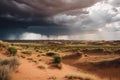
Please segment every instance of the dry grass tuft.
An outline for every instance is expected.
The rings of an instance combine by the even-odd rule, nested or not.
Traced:
[[[53,52],[49,52],[45,54],[48,56],[55,56],[57,54]]]
[[[0,80],[10,80],[11,79],[10,72],[11,74],[11,69],[10,71],[8,64],[7,66],[0,66]]]
[[[65,76],[66,79],[71,80],[96,80],[98,79],[94,76],[86,74],[79,74],[75,73],[77,74],[69,74]]]
[[[22,53],[24,54],[31,55],[33,52],[34,51],[28,50],[23,50]]]
[[[17,58],[13,57],[12,58],[4,59],[0,60],[0,80],[11,80],[11,74],[19,65],[20,64]]]
[[[56,80],[58,78],[56,76],[52,76],[47,79],[49,80]]]
[[[44,69],[47,68],[43,65],[36,66],[40,69]]]
[[[9,43],[5,42],[4,42],[0,40],[0,48],[5,48],[9,47]]]

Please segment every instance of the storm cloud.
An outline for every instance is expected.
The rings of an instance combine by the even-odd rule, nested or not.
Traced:
[[[52,39],[58,40],[62,39],[69,40],[116,40],[120,39],[119,32],[120,34],[120,1],[118,0],[53,0],[5,0],[1,0],[0,3],[0,39],[22,40],[26,39],[35,40],[41,40],[45,39],[54,40]]]

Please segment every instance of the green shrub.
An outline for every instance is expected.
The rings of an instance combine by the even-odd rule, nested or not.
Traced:
[[[10,47],[9,46],[8,51],[11,55],[16,55],[17,53],[17,49],[14,47]]]
[[[59,55],[55,55],[54,58],[54,63],[60,64],[62,61],[62,57]]]

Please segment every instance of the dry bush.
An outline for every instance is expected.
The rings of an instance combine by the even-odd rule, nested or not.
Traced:
[[[56,76],[52,76],[47,79],[49,80],[57,80],[57,77]]]
[[[5,48],[9,47],[9,44],[6,42],[4,42],[0,40],[0,47],[4,47]]]
[[[78,53],[73,53],[65,55],[61,58],[65,59],[79,59],[83,57],[83,53],[81,52],[76,52]]]
[[[24,54],[31,55],[33,52],[30,50],[25,50],[21,52]]]
[[[0,80],[10,80],[11,79],[10,72],[11,74],[11,69],[10,71],[8,64],[7,66],[0,66]]]
[[[2,53],[6,54],[7,50],[5,50],[9,47],[9,43],[5,42],[4,42],[0,40],[0,50]],[[3,51],[4,52],[2,52],[2,51]]]
[[[14,55],[13,56],[17,54],[17,48],[15,47],[10,47],[9,46],[8,51],[10,54],[10,55]]]
[[[76,55],[80,57],[84,56],[83,55],[83,52],[77,52]]]
[[[0,60],[0,80],[11,80],[11,72],[15,70],[19,65],[20,64],[17,58],[13,57],[12,58]]]
[[[49,52],[45,54],[48,56],[55,56],[57,54],[53,52]]]
[[[25,58],[27,57],[24,55],[19,56],[24,59]]]
[[[33,60],[33,58],[27,58],[27,60]]]
[[[65,76],[66,79],[71,80],[97,80],[91,77],[93,76],[84,75],[82,74],[83,75],[75,74],[69,74]]]
[[[94,48],[96,49],[92,49],[89,51],[96,53],[103,53],[104,51],[104,49],[102,48]]]
[[[36,66],[40,69],[44,69],[47,68],[43,65]]]

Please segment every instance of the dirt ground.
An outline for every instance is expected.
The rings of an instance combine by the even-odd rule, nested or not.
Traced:
[[[38,55],[37,53],[30,56],[20,57],[19,59],[21,63],[21,64],[18,69],[12,76],[12,80],[68,80],[65,77],[66,75],[73,74],[75,75],[78,74],[84,77],[84,76],[88,76],[94,80],[119,80],[120,78],[119,74],[120,72],[120,65],[119,63],[115,63],[119,66],[117,67],[111,65],[113,64],[109,64],[106,62],[106,63],[97,66],[95,65],[103,61],[108,61],[115,59],[119,59],[120,57],[119,55],[90,55],[84,56],[83,54],[82,58],[74,58],[70,57],[66,58],[63,59],[62,68],[63,69],[59,69],[55,67],[53,67],[48,63],[51,59],[51,57],[43,56],[40,55],[38,58],[39,53]],[[40,65],[44,67],[44,69],[41,69],[37,67]],[[35,59],[37,61],[30,61],[29,58]],[[104,66],[106,65],[107,64],[109,65],[108,66]],[[101,68],[101,66],[103,66],[105,67]]]

